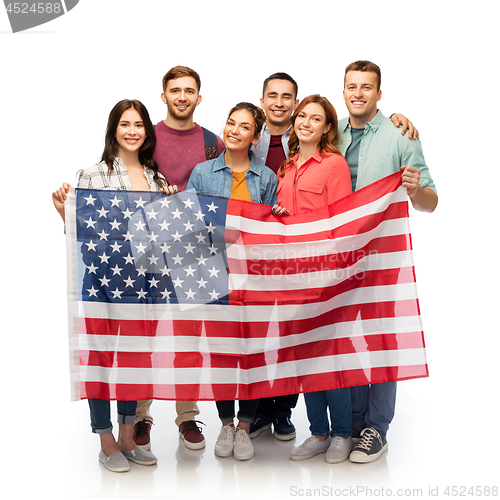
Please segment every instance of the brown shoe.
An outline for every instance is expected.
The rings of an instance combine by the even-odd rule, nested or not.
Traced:
[[[147,451],[151,451],[150,434],[152,423],[148,420],[144,419],[134,424],[134,431],[133,438],[136,444],[141,448]]]
[[[196,424],[200,423],[206,425],[202,422],[200,422],[193,420],[181,422],[181,424],[179,427],[179,435],[183,440],[186,447],[194,450],[201,449],[205,447],[205,439],[202,433],[202,429]]]

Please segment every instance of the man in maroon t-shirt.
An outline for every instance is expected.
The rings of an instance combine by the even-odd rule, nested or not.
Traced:
[[[219,137],[194,122],[193,113],[202,100],[200,93],[201,82],[199,75],[192,69],[182,66],[176,66],[168,71],[163,78],[163,90],[161,97],[167,108],[167,118],[155,125],[157,142],[154,158],[161,172],[172,186],[176,186],[180,192],[185,189],[191,173],[196,165],[217,156],[224,151],[225,145]],[[179,433],[186,447],[192,449],[202,449],[205,445],[205,440],[200,428],[195,420],[195,416],[199,414],[197,403],[193,401],[176,401],[177,418],[175,422],[179,429]],[[150,432],[153,419],[149,412],[152,400],[138,402],[134,432],[134,439],[138,445],[148,450],[150,449]],[[206,142],[206,137],[210,137],[210,146]],[[174,323],[174,330],[180,327]]]

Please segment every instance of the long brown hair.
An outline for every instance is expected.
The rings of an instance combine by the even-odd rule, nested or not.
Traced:
[[[165,186],[164,180],[158,176],[158,164],[153,160],[153,156],[156,145],[156,137],[155,130],[146,108],[140,101],[126,99],[118,102],[111,111],[108,120],[105,136],[105,144],[101,160],[105,162],[108,167],[110,174],[114,167],[114,158],[118,151],[118,143],[116,139],[116,131],[121,118],[124,112],[128,109],[133,108],[139,113],[143,122],[146,134],[144,142],[140,148],[138,154],[139,160],[141,164],[153,171],[155,182],[161,187]]]
[[[318,144],[318,149],[323,157],[323,150],[328,153],[342,155],[337,146],[341,143],[341,137],[338,130],[338,119],[335,109],[328,99],[318,94],[314,94],[306,97],[301,101],[291,118],[292,129],[290,133],[290,137],[288,142],[289,150],[288,159],[281,164],[280,171],[280,176],[284,176],[287,168],[292,164],[292,157],[296,155],[299,151],[299,141],[294,129],[295,122],[297,117],[306,106],[311,103],[316,103],[322,106],[326,117],[326,125],[331,124],[330,128],[327,133],[322,135],[320,142]]]

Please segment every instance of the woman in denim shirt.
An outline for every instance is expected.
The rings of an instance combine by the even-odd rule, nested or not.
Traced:
[[[250,149],[259,139],[261,129],[265,121],[265,115],[261,109],[250,103],[241,102],[230,110],[224,130],[223,138],[227,149],[216,159],[203,162],[195,167],[188,182],[187,189],[202,194],[249,201],[273,206],[276,202],[277,180],[276,175],[267,167],[256,160]],[[253,420],[259,400],[239,400],[238,423],[236,429],[233,424],[235,400],[226,400],[216,401],[219,415],[223,425],[215,446],[215,455],[222,457],[234,456],[236,460],[248,460],[254,456],[254,449],[248,435],[250,424]],[[211,326],[206,324],[206,329]]]

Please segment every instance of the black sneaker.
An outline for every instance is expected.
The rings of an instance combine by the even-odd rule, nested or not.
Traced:
[[[294,439],[296,435],[296,430],[294,426],[289,417],[278,417],[273,420],[274,432],[274,437],[279,440],[286,441]]]
[[[361,431],[361,440],[354,448],[349,457],[351,462],[360,463],[368,463],[377,460],[388,448],[387,440],[382,438],[378,432],[374,428],[370,427],[371,428],[366,428]]]
[[[249,437],[252,439],[258,436],[262,432],[267,430],[271,428],[271,419],[264,417],[260,416],[256,417],[254,422],[250,424]]]

